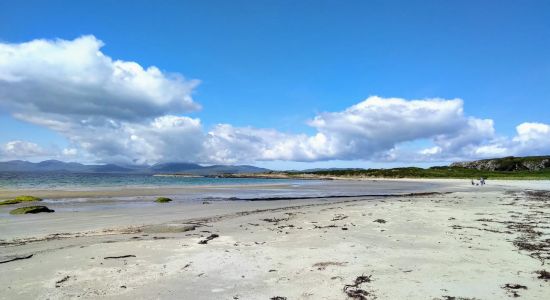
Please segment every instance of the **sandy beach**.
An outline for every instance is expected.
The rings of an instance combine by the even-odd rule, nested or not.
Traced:
[[[1,207],[0,279],[3,283],[0,299],[63,299],[67,298],[148,299],[502,299],[517,297],[524,299],[546,299],[550,294],[550,273],[550,181],[493,181],[482,187],[472,187],[466,180],[370,180],[366,181],[332,181],[320,184],[289,187],[284,185],[237,187],[207,187],[148,189],[117,189],[77,191],[32,191],[46,198],[46,206],[56,209],[56,213],[18,216],[8,216],[9,207]],[[224,197],[237,194],[251,197],[264,190],[263,198],[272,195],[288,197],[281,200],[231,201]],[[177,200],[167,204],[152,203],[152,197],[169,195]],[[198,200],[195,196],[207,193],[211,200]],[[19,191],[3,191],[0,196],[5,198]]]

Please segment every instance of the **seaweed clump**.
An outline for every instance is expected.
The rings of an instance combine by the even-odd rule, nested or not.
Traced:
[[[10,211],[10,214],[14,215],[27,214],[31,214],[42,213],[44,212],[49,213],[54,212],[54,210],[47,208],[49,207],[43,206],[30,206],[28,207],[21,207]]]
[[[165,197],[159,197],[153,202],[162,203],[167,203],[172,201],[172,199]]]
[[[363,300],[374,299],[377,297],[371,293],[359,287],[364,283],[369,283],[372,281],[371,278],[372,275],[367,276],[365,275],[361,275],[356,278],[353,284],[345,285],[343,290],[344,292],[348,297],[348,298],[355,299]]]
[[[539,279],[542,279],[546,281],[546,280],[550,280],[550,272],[549,272],[545,270],[541,270],[534,272],[536,273],[540,276],[536,277]]]
[[[13,199],[8,200],[0,201],[0,205],[6,205],[17,204],[22,202],[26,202],[41,201],[42,199],[38,197],[25,195],[21,195],[23,196],[18,196]]]

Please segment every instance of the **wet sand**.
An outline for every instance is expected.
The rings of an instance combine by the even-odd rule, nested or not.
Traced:
[[[363,196],[265,201],[177,201],[167,204],[151,204],[151,196],[171,194],[164,190],[145,195],[126,190],[117,195],[95,195],[90,199],[78,193],[79,202],[63,193],[46,204],[55,209],[56,213],[19,216],[3,216],[1,222],[0,275],[3,285],[1,299],[52,298],[102,298],[115,299],[148,298],[177,299],[270,299],[276,297],[291,299],[450,299],[502,299],[519,295],[523,299],[543,299],[550,295],[550,282],[536,272],[550,269],[547,265],[550,254],[550,194],[541,190],[550,190],[550,183],[537,181],[494,181],[483,187],[472,187],[465,180],[404,181],[379,181],[368,184],[342,181],[325,183],[320,187],[301,187],[305,192],[299,195],[309,195],[317,189],[324,195],[329,191],[339,195],[359,193]],[[223,196],[231,194],[237,187],[223,187]],[[186,191],[179,190],[171,195],[185,199]],[[364,196],[384,192],[393,196]],[[269,190],[289,188],[269,186]]]

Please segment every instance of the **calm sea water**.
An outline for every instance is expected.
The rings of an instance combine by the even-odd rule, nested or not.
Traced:
[[[105,187],[128,186],[141,186],[145,187],[164,186],[199,185],[235,185],[285,183],[295,183],[299,181],[295,180],[273,179],[237,178],[208,178],[198,177],[196,178],[155,176],[143,174],[108,174],[70,173],[34,173],[19,172],[15,173],[0,173],[0,189],[43,189],[86,188]]]

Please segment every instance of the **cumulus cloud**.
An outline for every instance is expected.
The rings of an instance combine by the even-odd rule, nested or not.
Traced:
[[[504,148],[512,155],[548,155],[550,152],[550,125],[542,123],[533,123],[528,122],[520,124],[516,128],[516,135],[510,140],[500,140],[491,145],[499,150]]]
[[[169,161],[190,161],[197,162],[201,160],[203,141],[204,136],[200,120],[187,117],[181,117],[169,115],[156,118],[150,122],[142,124],[130,123],[123,123],[110,129],[101,128],[102,134],[80,135],[73,139],[86,151],[108,161],[144,164]]]
[[[550,151],[550,125],[542,123],[523,123],[516,127],[517,135],[513,139],[514,146],[517,152],[521,154],[529,153],[542,154],[548,154]]]
[[[181,115],[201,108],[191,97],[199,81],[185,79],[182,75],[166,73],[153,66],[144,67],[135,62],[113,59],[100,51],[104,43],[92,36],[84,36],[73,40],[38,40],[17,44],[0,43],[0,106],[16,118],[54,130],[67,138],[71,146],[52,154],[35,144],[22,141],[12,141],[0,147],[2,158],[42,156],[46,155],[71,158],[84,157],[88,160],[145,164],[170,161],[183,161],[205,163],[236,163],[262,161],[298,161],[351,160],[394,161],[440,161],[510,155],[542,154],[550,152],[550,125],[541,123],[523,123],[518,126],[516,136],[509,138],[495,135],[493,120],[465,116],[462,99],[426,99],[412,100],[372,96],[341,111],[320,113],[306,123],[316,131],[312,135],[283,133],[277,130],[219,124],[209,129],[203,128],[200,119]],[[418,141],[428,142],[428,146],[420,149],[411,149],[410,144]]]
[[[321,146],[325,141],[323,136],[319,135],[310,137],[302,134],[295,135],[291,134],[287,134],[271,129],[260,129],[248,127],[237,127],[227,124],[221,124],[216,126],[213,130],[209,132],[205,141],[205,148],[208,160],[217,162],[230,163],[241,161],[270,160],[282,160],[309,161],[321,156],[319,150],[326,152],[331,151],[330,145]]]
[[[31,159],[31,158],[47,156],[52,154],[51,152],[46,150],[37,144],[31,142],[19,140],[13,140],[15,141],[10,141],[0,146],[0,157],[4,158],[13,159]]]
[[[170,114],[190,112],[201,108],[192,98],[193,89],[198,85],[198,80],[186,80],[182,75],[165,73],[153,66],[145,68],[134,62],[113,59],[101,52],[102,42],[92,36],[85,36],[72,40],[36,40],[19,44],[0,43],[0,105],[18,119],[47,127],[67,137],[71,143],[100,160],[149,162],[165,159],[184,159],[186,154],[195,149],[196,132],[192,131],[200,125],[200,121],[184,117],[177,117]],[[73,147],[61,154],[72,155],[78,150]],[[179,151],[181,157],[176,157],[175,151]]]
[[[431,157],[446,158],[450,158],[456,160],[500,157],[505,156],[511,156],[546,155],[550,152],[550,125],[542,123],[522,123],[516,127],[516,135],[512,137],[508,137],[496,136],[492,124],[488,119],[478,123],[462,133],[458,137],[459,144],[456,138],[444,139],[436,138],[435,143],[441,145],[434,147],[440,150],[431,152],[432,147],[419,151],[423,158]]]
[[[456,154],[468,148],[472,148],[494,137],[493,120],[484,120],[465,116],[463,112],[463,101],[459,99],[446,100],[442,99],[407,100],[396,98],[384,98],[373,96],[340,112],[326,112],[318,115],[307,123],[318,131],[313,136],[284,134],[273,130],[264,130],[249,128],[235,128],[229,125],[220,125],[210,132],[209,149],[224,149],[217,152],[211,151],[215,159],[226,161],[240,156],[257,160],[280,160],[311,161],[341,159],[347,160],[356,159],[396,160],[402,157],[405,153],[398,155],[395,149],[400,143],[424,139],[431,139],[437,145],[420,152],[426,156],[436,156],[441,159],[445,153]]]
[[[61,152],[62,156],[69,158],[76,158],[79,152],[78,153],[78,149],[74,148],[63,148]]]
[[[468,127],[468,120],[464,117],[462,100],[458,99],[449,100],[437,99],[429,99],[408,101],[404,99],[394,98],[382,98],[373,96],[341,112],[320,114],[309,123],[321,133],[329,137],[333,143],[342,146],[340,155],[352,158],[369,158],[376,153],[394,148],[396,144],[407,141],[436,137],[442,135],[455,136]]]
[[[204,135],[200,120],[187,117],[182,117],[170,115],[165,115],[144,123],[113,121],[107,125],[95,126],[89,124],[75,123],[66,123],[58,124],[51,122],[46,124],[68,138],[72,144],[78,146],[82,151],[75,148],[66,149],[62,152],[66,156],[74,155],[78,151],[91,155],[90,159],[102,162],[111,162],[133,164],[150,164],[167,161],[201,161],[203,150]],[[43,120],[38,120],[39,125]]]
[[[89,123],[108,122],[109,119],[133,121],[143,118],[152,118],[172,112],[185,112],[198,109],[199,105],[192,100],[191,94],[198,82],[185,80],[181,75],[164,73],[154,66],[145,68],[134,62],[118,60],[114,60],[101,52],[102,42],[92,36],[85,36],[72,40],[36,40],[19,44],[10,44],[0,43],[0,102],[12,110],[28,114],[34,113],[49,119],[62,115],[62,122],[69,118]]]

